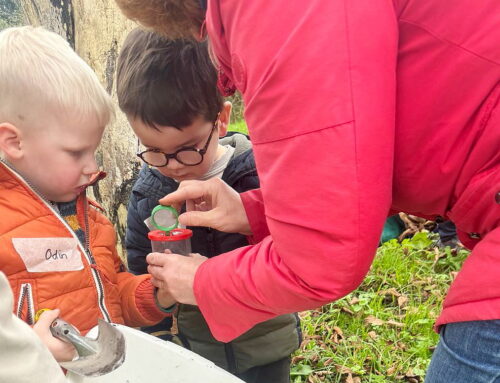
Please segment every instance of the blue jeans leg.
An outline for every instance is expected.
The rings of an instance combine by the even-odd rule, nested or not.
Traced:
[[[434,353],[426,376],[425,383],[500,383],[500,320],[489,320],[487,321],[476,321],[452,323],[443,326],[440,333],[440,340]]]
[[[437,226],[437,230],[439,234],[439,236],[442,242],[444,242],[452,240],[457,237],[456,227],[452,221],[443,221],[445,222],[438,223]]]

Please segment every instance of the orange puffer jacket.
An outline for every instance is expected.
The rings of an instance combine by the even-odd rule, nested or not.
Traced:
[[[29,324],[33,324],[35,312],[43,308],[60,309],[62,318],[71,323],[84,333],[97,324],[98,317],[107,321],[134,326],[146,326],[155,324],[167,315],[156,307],[149,275],[136,276],[125,271],[115,247],[116,238],[113,226],[99,211],[96,204],[87,200],[83,193],[77,200],[77,221],[86,233],[88,245],[82,246],[75,233],[49,202],[44,200],[21,176],[4,164],[0,162],[0,270],[7,275],[14,294],[14,312]]]

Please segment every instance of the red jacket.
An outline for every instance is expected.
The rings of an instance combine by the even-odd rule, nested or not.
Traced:
[[[259,322],[281,313],[313,308],[342,297],[360,285],[371,264],[384,222],[390,209],[422,215],[448,217],[454,221],[465,244],[475,248],[452,287],[438,323],[479,319],[500,319],[500,206],[494,198],[500,190],[500,111],[499,104],[500,58],[500,2],[496,0],[473,1],[411,0],[313,0],[292,2],[284,0],[209,0],[206,28],[226,86],[232,83],[242,92],[246,108],[245,114],[253,144],[262,189],[241,195],[258,244],[206,261],[197,272],[194,285],[197,301],[215,337],[226,342]]]
[[[97,209],[95,204],[90,205],[83,194],[77,201],[78,222],[89,238],[89,251],[85,250],[68,224],[19,175],[0,162],[0,248],[2,252],[0,259],[0,268],[7,276],[14,294],[14,313],[32,325],[35,313],[42,308],[61,309],[61,317],[74,325],[84,333],[96,325],[98,318],[135,327],[157,324],[165,315],[156,307],[149,275],[136,276],[122,270],[123,266],[115,248],[116,238],[113,226]]]

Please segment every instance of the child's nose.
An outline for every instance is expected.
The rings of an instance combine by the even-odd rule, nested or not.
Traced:
[[[184,165],[178,161],[177,160],[176,158],[170,158],[167,165],[165,167],[170,170],[177,170],[182,168],[186,165]]]
[[[84,167],[83,169],[83,173],[87,175],[90,175],[96,173],[98,170],[98,166],[96,161],[95,156],[92,155],[86,162]]]

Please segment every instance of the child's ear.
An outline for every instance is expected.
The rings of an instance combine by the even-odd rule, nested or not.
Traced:
[[[19,159],[23,156],[23,152],[21,146],[21,133],[18,128],[13,125],[9,123],[0,123],[0,150],[6,157],[14,160]]]
[[[220,124],[219,125],[219,137],[223,137],[226,135],[230,121],[232,106],[231,102],[227,101],[224,102],[224,103],[221,111],[219,117]]]

